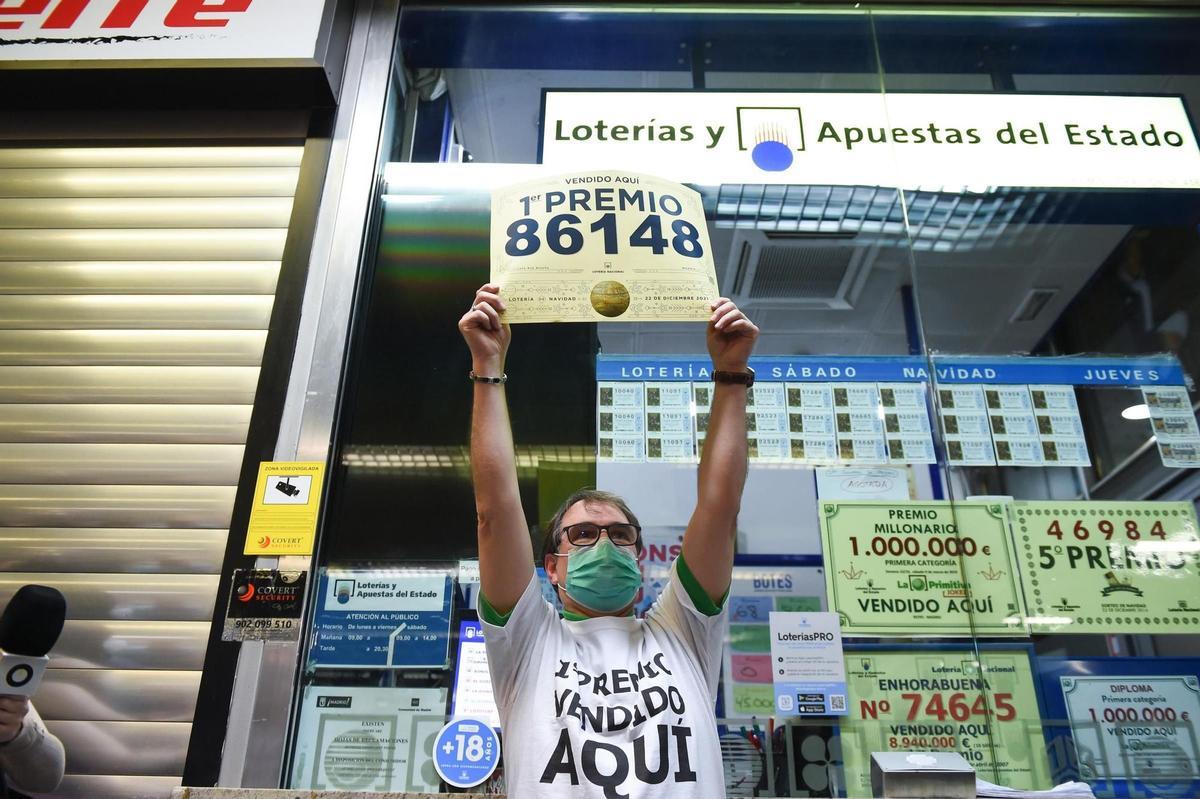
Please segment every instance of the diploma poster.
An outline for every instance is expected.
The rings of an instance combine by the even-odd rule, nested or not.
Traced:
[[[445,688],[307,686],[305,691],[296,738],[291,787],[334,791],[433,792],[438,790],[440,783],[432,761],[432,743],[444,723]]]
[[[500,284],[507,309],[502,316],[506,322],[707,321],[719,292],[704,211],[699,193],[682,185],[647,175],[609,170],[595,170],[543,178],[494,191],[491,203],[491,282]]]
[[[1151,427],[1163,464],[1169,467],[1187,468],[1200,466],[1200,434],[1187,389],[1182,386],[1148,386],[1142,388],[1143,397],[1149,411]]]
[[[1035,632],[1110,633],[1200,633],[1200,538],[1193,506],[1186,502],[1020,501],[1011,504],[1014,533],[1021,560],[1021,575],[1029,605],[1031,629]]]
[[[353,570],[327,569],[321,574],[312,646],[310,650],[310,665],[322,668],[364,668],[445,667],[447,663],[452,592],[449,570],[409,568],[405,569]]]
[[[724,678],[724,716],[729,718],[770,717],[776,714],[770,626],[772,613],[815,613],[825,610],[821,569],[805,567],[763,567],[735,566],[728,600],[728,645],[725,649]]]
[[[885,751],[959,751],[984,780],[1020,789],[1048,789],[1049,768],[1043,742],[1041,718],[1027,652],[1020,650],[973,650],[964,648],[939,650],[867,650],[846,654],[849,714],[841,723],[842,748],[848,797],[871,797],[870,753]]]
[[[1180,799],[1200,796],[1200,772],[1197,768],[1197,741],[1200,731],[1197,715],[1197,687],[1200,682],[1200,659],[1175,657],[1125,657],[1063,658],[1041,656],[1032,661],[1043,699],[1044,736],[1054,783],[1086,779],[1098,797],[1109,799]]]
[[[840,615],[843,636],[927,636],[1026,635],[1022,602],[1003,506],[997,503],[933,501],[903,502],[821,502],[820,520],[829,608]]]
[[[1195,674],[1174,676],[1080,676],[1060,678],[1081,778],[1088,781],[1123,779],[1136,779],[1145,783],[1185,783],[1200,777],[1200,742],[1197,738],[1197,723],[1200,719],[1200,685]]]
[[[246,532],[243,555],[312,555],[325,468],[324,462],[260,462],[254,499]]]

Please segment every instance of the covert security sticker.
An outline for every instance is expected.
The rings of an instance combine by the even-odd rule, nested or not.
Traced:
[[[680,184],[647,175],[610,170],[596,170],[546,178],[502,188],[491,194],[491,280],[500,286],[506,310],[501,317],[507,322],[708,321],[718,288],[702,202],[699,193]]]
[[[233,576],[222,636],[223,641],[269,640],[276,641],[298,641],[307,577],[307,571],[285,571],[262,569],[236,569]]]

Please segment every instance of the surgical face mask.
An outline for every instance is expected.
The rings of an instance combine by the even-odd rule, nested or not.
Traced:
[[[574,601],[591,610],[608,613],[618,611],[628,606],[634,599],[641,584],[642,578],[636,559],[616,546],[605,536],[595,545],[569,553],[567,576],[564,590]]]

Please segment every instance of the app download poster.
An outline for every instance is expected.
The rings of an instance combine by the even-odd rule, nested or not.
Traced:
[[[863,502],[822,502],[820,518],[830,608],[840,615],[843,636],[925,636],[1026,635],[1023,607],[1003,506],[997,503],[963,502]]]
[[[775,713],[774,670],[771,653],[770,617],[773,612],[812,613],[824,610],[821,569],[806,567],[735,566],[728,601],[728,644],[725,648],[724,677],[724,716],[731,718],[768,717]]]
[[[1020,789],[1044,789],[1050,787],[1048,762],[1043,743],[1042,724],[1027,652],[1023,650],[989,650],[977,653],[967,647],[939,650],[874,650],[849,653],[846,658],[849,712],[840,729],[848,797],[872,797],[870,782],[870,753],[884,751],[959,751],[982,779]]]
[[[1120,633],[1200,633],[1200,540],[1194,508],[1188,502],[1044,502],[1013,502],[1011,510],[1032,628],[1036,632]]]

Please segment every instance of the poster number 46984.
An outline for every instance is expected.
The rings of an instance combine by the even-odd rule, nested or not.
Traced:
[[[582,220],[576,214],[564,213],[549,218],[543,235],[538,221],[528,216],[515,220],[505,229],[508,239],[505,245],[506,254],[513,257],[529,256],[539,251],[543,242],[553,252],[562,255],[573,255],[584,247],[585,237]],[[658,214],[648,214],[628,238],[628,247],[647,247],[656,255],[664,254],[668,247],[680,256],[699,259],[705,254],[695,225],[684,219],[672,219],[669,229],[670,239],[664,234],[662,217]],[[588,233],[602,235],[605,254],[617,255],[620,251],[616,214],[607,212],[586,228]]]

